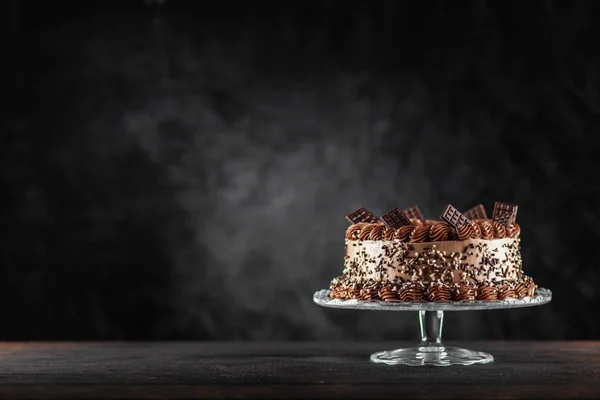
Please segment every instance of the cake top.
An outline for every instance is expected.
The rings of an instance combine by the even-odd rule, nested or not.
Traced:
[[[407,242],[429,242],[453,240],[482,239],[489,240],[505,238],[516,238],[520,232],[520,227],[516,222],[517,206],[500,202],[495,202],[492,218],[488,218],[484,207],[481,203],[462,213],[450,204],[446,207],[439,220],[425,219],[418,206],[414,205],[404,210],[395,208],[386,213],[382,217],[378,217],[362,207],[345,217],[352,225],[346,230],[346,239],[351,240],[395,240]]]

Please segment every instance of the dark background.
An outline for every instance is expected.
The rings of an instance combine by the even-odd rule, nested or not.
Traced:
[[[312,303],[312,294],[342,272],[345,215],[362,205],[377,213],[418,203],[428,217],[437,217],[448,202],[463,210],[482,201],[490,211],[495,200],[518,203],[525,271],[541,286],[554,290],[552,304],[528,309],[446,314],[446,338],[600,339],[598,241],[600,234],[597,137],[600,126],[600,2],[414,1],[195,2],[178,0],[159,2],[33,2],[12,0],[3,3],[0,145],[0,316],[0,339],[274,339],[407,339],[416,336],[416,315],[323,309]]]

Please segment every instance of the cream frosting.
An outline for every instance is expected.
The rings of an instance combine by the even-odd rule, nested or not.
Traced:
[[[346,232],[346,238],[350,240],[390,240],[395,239],[404,242],[411,242],[415,243],[424,242],[433,242],[451,240],[465,240],[469,238],[490,240],[503,238],[507,237],[514,238],[518,237],[520,233],[520,228],[518,224],[514,223],[505,226],[495,221],[489,219],[475,220],[456,229],[444,221],[427,220],[423,221],[411,219],[412,225],[406,225],[402,226],[397,229],[392,229],[386,226],[382,222],[372,223],[359,223],[351,225]]]
[[[378,282],[398,282],[417,281],[426,283],[431,282],[442,282],[448,284],[463,282],[498,282],[519,280],[522,275],[522,265],[519,249],[520,238],[504,238],[491,240],[477,239],[469,239],[461,241],[454,241],[411,243],[377,240],[353,241],[347,240],[344,272],[348,279],[355,282],[373,281]]]
[[[366,301],[450,301],[501,300],[507,298],[521,298],[534,295],[536,286],[532,279],[523,273],[520,252],[520,226],[514,222],[506,226],[490,219],[475,219],[456,228],[444,221],[411,219],[411,224],[392,229],[380,222],[352,224],[346,231],[346,251],[343,275],[333,280],[331,284],[331,296],[339,299],[356,298]]]

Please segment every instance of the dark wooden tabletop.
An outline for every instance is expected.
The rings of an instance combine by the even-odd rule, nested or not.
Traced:
[[[335,397],[358,398],[544,398],[600,398],[600,342],[489,342],[449,343],[492,353],[495,357],[495,363],[478,366],[426,367],[389,366],[371,363],[368,357],[373,351],[414,345],[414,343],[291,342],[281,343],[236,342],[90,343],[0,343],[0,398],[205,398],[240,397],[271,398],[331,398]]]

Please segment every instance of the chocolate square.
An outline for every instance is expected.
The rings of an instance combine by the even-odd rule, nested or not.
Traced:
[[[371,223],[375,223],[379,221],[379,217],[376,216],[367,210],[362,206],[352,213],[346,216],[346,218],[350,223],[354,224],[362,222]]]
[[[470,220],[467,218],[454,207],[452,205],[448,204],[446,208],[440,218],[455,228],[458,228],[463,225],[470,223]]]
[[[424,220],[423,214],[421,212],[417,204],[414,205],[404,210],[403,211],[404,215],[410,219],[413,219]]]
[[[500,202],[495,202],[492,219],[497,222],[505,226],[507,226],[515,222],[517,213],[518,206],[506,203]]]
[[[408,217],[399,208],[395,208],[383,215],[381,218],[386,226],[393,229],[397,229],[405,225],[412,225]]]
[[[463,215],[471,220],[483,219],[487,219],[487,214],[485,209],[483,205],[482,204],[478,204],[470,209],[463,213]]]

